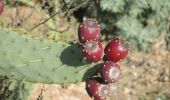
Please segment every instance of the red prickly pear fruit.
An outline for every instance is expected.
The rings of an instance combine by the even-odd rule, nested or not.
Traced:
[[[86,41],[83,46],[83,53],[85,58],[91,62],[96,62],[100,61],[103,57],[104,53],[104,49],[101,43],[97,41],[91,41],[93,40],[89,41]]]
[[[90,79],[86,81],[86,90],[90,97],[91,97],[95,100],[103,100],[107,99],[110,95],[111,89],[110,91],[110,86],[107,84],[105,84],[103,83],[101,78],[100,77],[97,77]]]
[[[1,15],[4,9],[4,4],[2,0],[0,0],[0,13]]]
[[[100,36],[100,32],[101,32],[100,26],[96,20],[92,19],[87,19],[85,20],[79,25],[78,32],[79,41],[82,43],[86,42],[87,40],[91,40],[98,41]]]
[[[117,39],[114,39],[109,43],[106,45],[104,52],[105,53],[104,60],[107,61],[112,61],[116,62],[120,60],[125,58],[128,54],[129,49],[129,45],[128,42],[123,40],[119,38],[115,38]]]
[[[102,67],[100,72],[101,76],[101,77],[104,81],[106,83],[112,83],[116,82],[119,78],[121,73],[119,65],[111,61],[106,61]]]

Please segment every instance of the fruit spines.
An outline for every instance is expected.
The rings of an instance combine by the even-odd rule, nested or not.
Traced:
[[[126,57],[128,54],[129,50],[129,46],[128,42],[120,38],[116,38],[114,39],[106,45],[105,49],[104,50],[105,55],[104,58],[105,61],[112,61],[117,62],[122,59],[126,58]]]
[[[98,41],[101,34],[100,32],[101,32],[100,26],[96,20],[92,19],[86,19],[81,23],[80,24],[78,30],[78,37],[80,42],[83,43],[87,41],[88,40]]]
[[[86,90],[90,97],[91,97],[95,100],[103,100],[107,99],[110,95],[111,90],[110,89],[110,85],[108,84],[103,83],[101,78],[99,77],[93,77],[91,78],[86,81]]]
[[[85,58],[91,62],[96,62],[100,61],[103,57],[104,53],[104,49],[102,45],[103,44],[98,41],[94,41],[90,40],[91,41],[86,41],[83,45],[83,53]]]
[[[111,61],[106,61],[101,68],[100,72],[101,76],[105,83],[112,83],[117,82],[117,81],[119,78],[121,74],[120,68],[119,65]]]

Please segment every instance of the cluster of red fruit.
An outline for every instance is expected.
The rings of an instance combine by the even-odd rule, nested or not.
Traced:
[[[4,8],[4,4],[2,0],[0,0],[0,15],[2,13]]]
[[[105,48],[103,48],[102,44],[99,40],[101,33],[101,31],[100,26],[96,20],[92,19],[85,19],[80,25],[78,29],[78,33],[79,41],[82,43],[83,47],[83,52],[84,56],[88,61],[93,62],[97,62],[101,60],[102,58],[104,61],[104,63],[99,72],[100,73],[100,77],[98,76],[94,76],[90,78],[86,82],[86,89],[89,95],[90,96],[95,100],[102,100],[107,98],[110,94],[110,85],[108,84],[116,82],[120,76],[120,68],[118,64],[115,62],[117,62],[122,59],[123,59],[128,55],[129,47],[128,43],[123,40],[119,38],[116,38],[107,44]]]

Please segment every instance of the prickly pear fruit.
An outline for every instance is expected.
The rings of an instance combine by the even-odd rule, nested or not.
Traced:
[[[121,74],[119,65],[111,61],[106,61],[103,65],[100,72],[101,76],[104,81],[104,82],[109,83],[113,83],[117,81],[119,79],[120,75]]]
[[[78,36],[81,43],[83,43],[87,41],[88,40],[92,40],[97,41],[99,39],[100,35],[100,30],[101,32],[100,26],[96,20],[92,19],[88,19],[84,20],[79,26],[78,31]]]
[[[102,59],[102,58],[104,54],[104,49],[101,43],[96,41],[91,41],[93,40],[89,41],[88,41],[84,43],[83,49],[83,53],[86,59],[92,62],[97,62]]]
[[[116,62],[120,60],[125,58],[128,54],[129,49],[129,45],[128,42],[125,41],[119,38],[115,38],[117,39],[113,39],[110,43],[109,42],[105,48],[104,52],[105,54],[104,60],[108,61],[112,61]]]
[[[103,100],[107,98],[110,94],[110,86],[108,84],[104,84],[101,79],[100,77],[96,77],[91,79],[90,79],[86,81],[86,90],[90,97],[94,98],[94,100]]]
[[[2,0],[0,0],[0,14],[3,12],[4,8],[4,4]]]

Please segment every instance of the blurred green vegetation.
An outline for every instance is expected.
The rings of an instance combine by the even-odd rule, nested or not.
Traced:
[[[9,79],[8,77],[4,76],[0,76],[0,99],[3,100],[29,100],[29,97],[31,93],[32,87],[32,83],[20,81]]]

